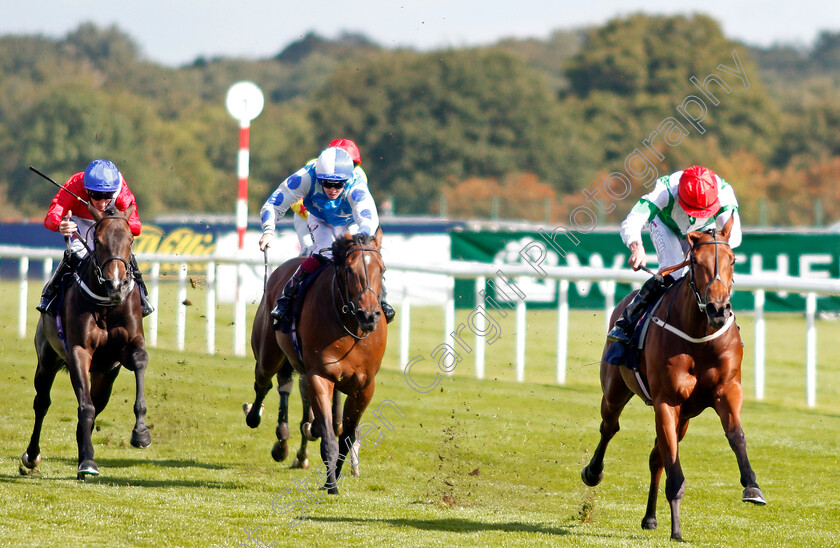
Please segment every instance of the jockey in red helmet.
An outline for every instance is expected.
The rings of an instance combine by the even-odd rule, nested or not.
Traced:
[[[95,244],[92,237],[88,237],[88,233],[93,227],[95,223],[86,205],[72,194],[86,200],[99,211],[104,211],[111,203],[119,211],[126,211],[134,204],[134,209],[128,221],[132,233],[136,236],[141,232],[141,225],[134,195],[130,190],[123,176],[112,162],[104,159],[98,159],[90,163],[84,171],[72,175],[63,186],[68,192],[60,190],[52,200],[43,225],[48,229],[57,232],[70,239],[69,250],[65,254],[43,291],[41,300],[36,309],[51,316],[56,314],[56,292],[59,283],[64,274],[72,271],[88,252],[77,235],[82,233],[91,248]],[[145,318],[155,310],[148,301],[146,287],[133,254],[131,254],[131,264],[135,281],[141,289],[142,314]]]
[[[628,263],[635,271],[647,263],[647,257],[642,243],[641,234],[643,228],[648,224],[660,268],[675,265],[683,261],[688,250],[688,243],[685,237],[690,232],[714,228],[721,229],[733,217],[733,224],[728,243],[733,249],[740,244],[742,237],[737,201],[732,186],[708,168],[696,165],[658,179],[652,191],[641,198],[628,215],[621,226],[621,238],[632,252]],[[654,276],[645,283],[608,334],[610,340],[627,344],[630,340],[634,326],[644,312],[673,282],[684,274],[684,269],[664,277]]]

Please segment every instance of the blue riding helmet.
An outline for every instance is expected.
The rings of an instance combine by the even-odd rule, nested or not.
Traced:
[[[108,193],[113,193],[119,190],[121,181],[120,173],[115,164],[108,160],[102,159],[98,159],[90,163],[85,170],[84,175],[84,187],[89,191]]]
[[[317,159],[315,165],[316,178],[333,181],[344,181],[351,178],[355,167],[352,158],[349,153],[342,149],[337,147],[329,147],[322,152]]]

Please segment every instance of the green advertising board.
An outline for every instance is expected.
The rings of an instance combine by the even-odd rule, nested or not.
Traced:
[[[529,231],[492,232],[488,231],[456,232],[451,233],[451,255],[453,259],[499,264],[503,273],[505,264],[527,264],[528,256],[533,263],[541,251],[546,250],[542,266],[625,268],[630,252],[622,243],[617,230],[598,230],[587,234],[554,232],[549,229],[543,232]],[[785,231],[745,231],[742,244],[736,250],[734,307],[738,310],[751,310],[755,307],[751,291],[737,292],[737,274],[785,275],[822,278],[840,278],[840,234],[826,231],[801,232]],[[515,282],[525,295],[528,306],[541,307],[557,307],[558,284],[556,280],[541,279],[535,270],[533,279],[517,278]],[[604,307],[604,282],[570,282],[569,307],[598,309]],[[804,311],[805,299],[801,294],[767,293],[765,308],[770,311]],[[475,306],[475,283],[471,280],[455,280],[456,305],[467,309]],[[840,297],[818,297],[818,310],[826,312],[840,312]],[[654,269],[656,257],[653,246],[645,233],[644,240],[650,267]],[[505,300],[504,294],[496,295],[496,284],[488,283],[486,289],[488,295],[501,301]],[[629,284],[617,284],[616,301],[632,289]],[[553,237],[553,246],[546,239]]]

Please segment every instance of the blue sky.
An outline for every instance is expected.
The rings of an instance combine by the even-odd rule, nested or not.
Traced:
[[[153,61],[173,66],[191,62],[198,56],[265,57],[276,54],[291,42],[313,30],[327,37],[335,37],[342,31],[361,32],[385,47],[408,46],[426,50],[441,47],[487,44],[504,37],[528,37],[545,38],[553,30],[600,24],[615,16],[641,11],[665,14],[703,12],[720,20],[726,36],[757,45],[767,45],[777,42],[809,45],[820,30],[840,31],[840,2],[829,0],[768,1],[722,0],[650,0],[644,1],[592,0],[585,2],[514,0],[459,1],[455,0],[372,0],[340,1],[235,0],[231,1],[173,0],[32,0],[26,2],[0,0],[0,34],[38,34],[58,38],[82,22],[91,21],[103,26],[116,24],[140,45],[145,57]]]

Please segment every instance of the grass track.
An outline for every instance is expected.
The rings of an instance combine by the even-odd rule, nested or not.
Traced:
[[[469,357],[431,393],[421,395],[407,387],[397,362],[398,324],[391,325],[391,342],[367,419],[382,425],[370,411],[387,398],[406,414],[384,410],[394,429],[381,428],[379,446],[362,450],[362,477],[344,479],[341,496],[312,500],[315,472],[294,470],[270,460],[277,395],[270,393],[262,427],[252,431],[245,426],[239,405],[252,397],[253,359],[230,356],[230,309],[219,306],[217,356],[174,351],[173,322],[162,318],[159,348],[151,350],[147,397],[153,445],[143,452],[129,447],[134,383],[129,372],[122,371],[93,439],[102,476],[85,484],[75,481],[76,404],[65,373],[57,377],[42,439],[43,460],[40,477],[20,477],[16,469],[32,427],[34,356],[30,338],[17,339],[13,284],[0,284],[0,350],[0,546],[239,546],[256,528],[263,542],[284,545],[504,546],[523,545],[611,546],[668,545],[669,513],[661,493],[658,531],[640,530],[647,488],[647,458],[653,438],[653,413],[636,399],[623,414],[622,430],[608,450],[604,483],[593,489],[584,487],[578,475],[597,442],[599,391],[596,364],[604,332],[601,313],[573,312],[567,385],[554,386],[554,312],[529,312],[526,383],[514,383],[513,322],[502,323],[502,339],[487,349],[487,380],[475,381]],[[709,411],[692,421],[680,452],[688,484],[682,508],[683,535],[692,546],[826,546],[837,545],[840,519],[840,368],[830,356],[840,336],[840,324],[818,321],[818,407],[805,407],[804,320],[794,315],[769,317],[766,400],[753,400],[751,317],[740,315],[745,342],[743,417],[750,457],[768,501],[766,508],[741,503],[737,466],[715,415]],[[411,354],[428,356],[441,337],[442,312],[414,307]],[[200,293],[190,311],[187,348],[205,348]],[[297,511],[278,516],[271,508],[272,499],[278,508],[295,502],[308,517],[289,528]],[[430,360],[414,367],[418,381],[430,385],[434,370]],[[293,395],[292,422],[299,421],[298,396]],[[319,463],[317,445],[310,445],[313,465]]]

